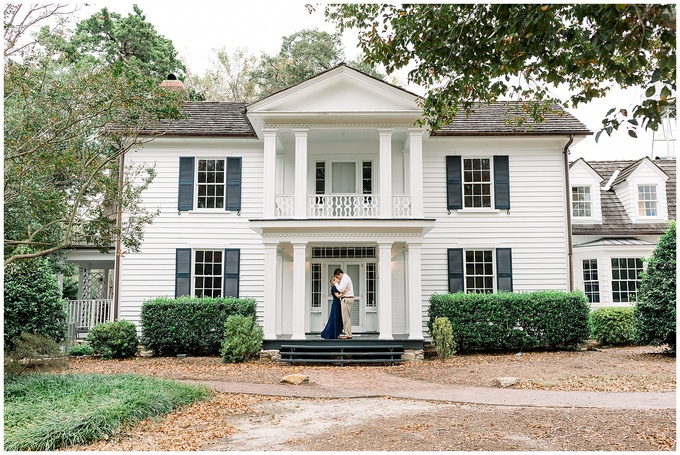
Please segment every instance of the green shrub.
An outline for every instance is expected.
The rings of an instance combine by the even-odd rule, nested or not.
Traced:
[[[443,361],[450,356],[456,354],[456,348],[453,336],[452,327],[450,321],[444,317],[437,317],[432,325],[431,336],[433,345],[441,361]]]
[[[5,266],[4,274],[4,347],[6,351],[14,349],[14,344],[24,332],[32,334],[40,334],[59,343],[65,339],[67,327],[66,321],[67,317],[58,283],[47,259],[42,258],[17,260]]]
[[[42,371],[59,370],[65,368],[68,362],[62,354],[58,344],[52,339],[39,334],[32,334],[24,332],[13,342],[14,349],[4,354],[4,371],[7,376],[17,376],[29,370],[34,371]]]
[[[538,291],[534,292],[518,293],[502,292],[494,294],[435,294],[431,296],[428,312],[430,317],[428,324],[430,331],[434,321],[439,317],[447,317],[452,325],[454,340],[459,351],[466,352],[476,349],[499,350],[518,350],[542,348],[572,348],[584,342],[589,337],[589,320],[590,305],[585,295],[581,292]]]
[[[138,351],[138,339],[135,325],[128,321],[120,320],[118,321],[99,324],[91,329],[86,339],[95,353],[101,354],[103,359],[122,358],[134,357]]]
[[[635,306],[634,319],[634,337],[637,344],[649,344],[657,346],[667,344],[671,352],[676,352],[676,304],[676,223],[672,222],[670,228],[660,239],[655,251],[648,261],[638,289],[638,301]]]
[[[73,346],[69,348],[68,354],[71,356],[90,356],[94,354],[93,348],[87,343],[82,343]]]
[[[591,336],[601,344],[607,346],[618,346],[631,344],[633,341],[633,329],[634,307],[612,307],[610,308],[601,308],[593,311],[590,316],[591,330]]]
[[[262,328],[258,325],[253,317],[237,315],[233,315],[228,317],[224,327],[224,337],[220,352],[222,363],[235,363],[245,361],[257,355],[261,348],[263,340],[263,333]]]
[[[224,332],[224,326],[229,316],[234,315],[250,316],[255,317],[256,313],[256,303],[254,299],[248,298],[210,298],[182,297],[175,299],[164,297],[143,302],[141,315],[142,343],[146,348],[153,351],[154,355],[171,356],[184,353],[191,355],[219,355]]]

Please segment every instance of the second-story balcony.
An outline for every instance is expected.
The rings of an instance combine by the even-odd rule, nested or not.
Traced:
[[[336,194],[328,195],[322,194],[307,196],[306,201],[306,218],[315,219],[337,218],[354,219],[368,219],[381,217],[381,206],[383,202],[379,194]],[[406,218],[411,217],[411,196],[404,194],[393,195],[387,203],[392,208],[388,212],[391,218]],[[295,195],[276,195],[275,202],[275,218],[290,218],[295,217]]]

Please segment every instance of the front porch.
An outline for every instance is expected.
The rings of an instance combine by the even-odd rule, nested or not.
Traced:
[[[307,333],[304,340],[293,340],[290,335],[281,335],[274,339],[264,339],[262,349],[265,350],[280,350],[282,345],[314,345],[325,344],[334,345],[339,344],[351,346],[352,345],[380,345],[401,346],[406,350],[422,350],[424,347],[424,339],[416,340],[410,339],[408,334],[395,334],[392,340],[388,340],[380,339],[378,333],[369,333],[353,334],[352,339],[342,340],[328,340],[321,338],[318,333]]]

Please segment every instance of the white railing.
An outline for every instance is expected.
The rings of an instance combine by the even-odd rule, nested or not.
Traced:
[[[379,196],[370,194],[334,194],[332,195],[317,195],[308,197],[308,205],[307,216],[310,218],[374,218],[378,216],[379,212]]]
[[[68,317],[67,321],[68,325],[68,334],[70,339],[74,340],[81,336],[85,335],[96,325],[101,323],[113,321],[113,299],[92,299],[90,300],[68,300],[66,303]]]
[[[393,195],[392,216],[396,218],[409,217],[411,216],[411,195]]]
[[[288,218],[294,216],[294,203],[295,197],[292,195],[275,195],[275,218]]]

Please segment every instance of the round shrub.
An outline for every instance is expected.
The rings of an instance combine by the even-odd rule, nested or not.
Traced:
[[[255,356],[259,353],[264,338],[262,328],[256,323],[254,318],[250,316],[232,315],[227,318],[224,327],[224,337],[220,352],[222,363],[235,363],[245,361]]]
[[[58,283],[46,258],[15,260],[6,266],[4,272],[4,336],[5,350],[12,350],[22,333],[39,334],[51,339],[58,343],[65,339],[67,327],[67,316]]]
[[[592,337],[605,346],[619,346],[631,344],[633,341],[633,331],[634,307],[612,307],[610,308],[601,308],[593,311],[590,316],[591,329]]]
[[[120,320],[118,321],[99,324],[91,329],[86,339],[96,354],[101,354],[103,359],[122,358],[127,358],[135,356],[138,351],[138,339],[135,325],[128,321]]]
[[[634,328],[635,341],[639,344],[649,344],[657,346],[668,344],[670,352],[675,352],[676,348],[676,238],[676,225],[674,221],[668,230],[660,239],[655,251],[648,261],[638,289],[638,301],[635,307]]]
[[[81,343],[83,344],[78,344],[69,348],[68,352],[69,356],[90,356],[94,354],[94,351],[91,346],[87,343]]]

